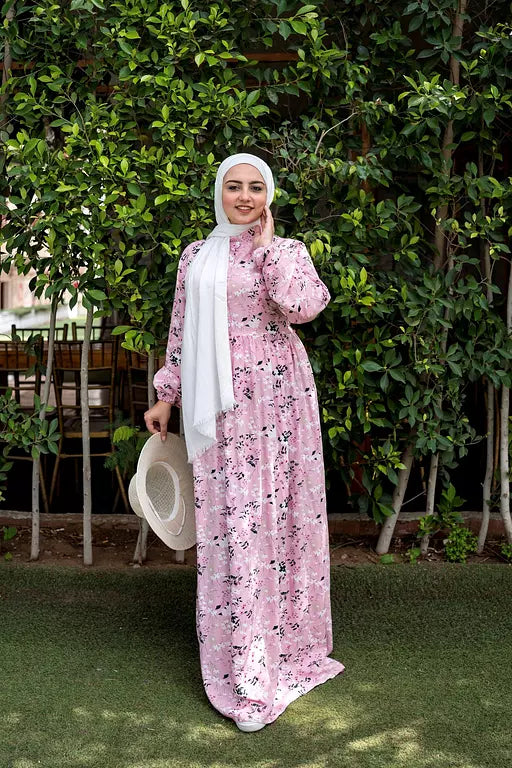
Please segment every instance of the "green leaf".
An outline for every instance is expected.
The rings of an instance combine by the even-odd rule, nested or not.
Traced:
[[[137,429],[128,425],[122,425],[115,430],[112,439],[113,443],[116,444],[126,441],[130,439],[137,433]]]
[[[250,106],[255,103],[258,99],[260,95],[260,91],[258,90],[254,90],[250,92],[249,93],[246,100],[247,107],[248,106]]]
[[[380,557],[380,563],[385,564],[393,564],[395,561],[394,556],[395,555],[387,553],[389,554],[385,554]]]
[[[281,37],[285,40],[290,36],[292,30],[291,30],[290,26],[287,22],[283,21],[280,21],[279,26],[279,33]]]
[[[131,56],[134,50],[123,38],[119,38],[117,42],[122,51]]]
[[[3,537],[4,541],[8,541],[15,537],[17,533],[17,528],[14,526],[4,526],[3,529]]]
[[[58,421],[57,419],[53,419],[50,424],[48,434],[49,436],[54,434],[58,426]]]
[[[495,109],[493,108],[488,108],[484,110],[483,114],[483,118],[486,124],[487,125],[491,125],[495,118]]]
[[[417,15],[412,18],[409,24],[408,31],[410,32],[414,31],[419,28],[422,24],[424,20],[424,14],[422,13]],[[417,8],[419,6],[416,6],[416,10]]]
[[[140,211],[142,211],[145,209],[146,205],[146,197],[145,193],[143,193],[136,199],[135,203],[135,207]]]
[[[456,363],[450,360],[447,360],[448,364],[450,368],[457,376],[462,378],[463,374],[461,367]]]
[[[405,383],[406,380],[404,375],[401,371],[394,368],[390,368],[388,372],[391,377],[395,380],[400,382]]]
[[[266,98],[274,104],[277,105],[279,100],[278,96],[275,90],[267,87],[266,92]]]
[[[296,19],[289,19],[289,23],[295,32],[302,35],[307,35],[307,27],[305,23]]]
[[[102,301],[107,299],[108,298],[104,291],[97,289],[89,289],[91,290],[87,291],[88,295],[93,299],[97,301]]]
[[[303,15],[308,14],[317,10],[317,6],[315,5],[310,4],[302,6],[297,10],[296,15]],[[313,15],[315,18],[317,15],[315,12]]]
[[[383,366],[374,361],[368,360],[366,360],[361,363],[361,366],[365,371],[370,372],[374,372],[383,370]]]

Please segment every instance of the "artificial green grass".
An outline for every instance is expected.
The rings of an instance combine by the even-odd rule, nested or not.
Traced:
[[[170,568],[164,571],[112,572],[4,564],[0,568],[0,768],[263,768],[297,766],[308,768],[508,768],[512,763],[512,568],[504,565],[461,566],[445,564],[333,567],[331,585],[335,647],[332,655],[346,663],[346,672],[293,702],[281,717],[258,733],[244,734],[211,707],[202,688],[195,628],[195,569]]]

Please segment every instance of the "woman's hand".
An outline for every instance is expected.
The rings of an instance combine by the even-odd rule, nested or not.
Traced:
[[[170,418],[171,410],[171,406],[169,403],[162,401],[158,401],[154,406],[144,413],[144,421],[149,432],[153,434],[160,432],[162,441],[166,440],[167,432],[167,426]]]
[[[267,247],[271,244],[274,233],[274,223],[272,214],[268,205],[265,205],[261,215],[261,234],[254,239],[254,248],[263,247]]]

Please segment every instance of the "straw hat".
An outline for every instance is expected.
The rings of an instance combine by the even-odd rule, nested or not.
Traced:
[[[145,518],[152,529],[166,545],[175,550],[184,550],[193,546],[196,541],[194,498],[192,467],[188,462],[185,441],[176,434],[168,433],[165,441],[161,440],[160,434],[154,434],[146,442],[140,454],[137,466],[137,473],[132,477],[129,487],[129,499],[134,512],[140,517]]]

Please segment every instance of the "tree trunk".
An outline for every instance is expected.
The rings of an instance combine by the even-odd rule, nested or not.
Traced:
[[[148,395],[147,393],[148,408],[153,407],[156,403],[156,397],[155,390],[153,384],[153,379],[156,372],[156,355],[154,350],[150,350],[148,357],[148,374],[147,379]]]
[[[431,456],[430,468],[427,491],[427,502],[426,515],[433,515],[435,507],[435,497],[439,465],[439,454],[437,453]],[[422,555],[427,555],[431,534],[427,533],[421,538],[420,549]],[[442,332],[441,348],[444,355],[448,345],[448,327],[443,327]],[[449,246],[448,253],[448,263],[447,265],[448,271],[454,269],[454,261],[453,254]],[[438,397],[438,405],[441,410],[443,401],[443,389]],[[444,311],[444,319],[448,322],[450,311],[447,306]],[[449,294],[452,295],[452,291],[449,287]],[[439,435],[439,428],[437,431]]]
[[[447,202],[437,207],[434,237],[435,241],[436,253],[434,259],[434,267],[437,271],[442,268],[447,254],[449,252],[449,260],[448,269],[453,269],[453,255],[448,249],[448,242],[441,224],[448,216],[449,206]],[[449,178],[451,175],[451,167],[453,156],[452,146],[454,137],[453,122],[450,118],[446,126],[442,144],[442,151],[444,172]],[[433,514],[439,462],[439,454],[434,454],[431,459],[427,498],[427,514]],[[462,45],[463,26],[467,0],[459,0],[457,12],[454,20],[452,32],[454,38],[460,38],[455,50],[459,50]],[[460,80],[460,61],[452,54],[450,58],[450,79],[453,84],[458,85]],[[422,556],[427,553],[431,534],[426,534],[422,537],[420,548]],[[442,350],[446,353],[447,346],[448,328],[443,329]],[[445,309],[445,319],[449,310]],[[439,400],[442,405],[442,395]]]
[[[486,450],[486,468],[483,486],[483,501],[482,518],[478,538],[477,553],[482,554],[486,541],[490,516],[490,503],[492,488],[492,481],[494,470],[494,457],[493,453],[494,433],[494,386],[489,379],[487,385],[486,421],[487,427]]]
[[[495,410],[494,404],[495,390],[493,383],[488,378],[487,382],[486,413],[486,425],[487,429],[486,444],[486,467],[483,488],[483,495],[482,518],[478,538],[477,553],[482,554],[486,541],[490,516],[490,503],[495,463],[494,458],[494,432]],[[491,288],[492,280],[490,250],[488,241],[481,241],[481,254],[486,285],[486,296],[489,308],[493,302],[493,294]],[[480,178],[484,176],[484,166],[483,151],[480,146],[478,164]],[[484,217],[487,213],[485,201],[483,197],[480,202],[481,211]]]
[[[9,71],[12,65],[12,56],[10,44],[8,40],[5,40],[2,67],[2,86],[9,80]],[[6,29],[15,16],[15,1],[13,3],[6,13],[4,21],[4,26]],[[0,95],[0,127],[3,128],[4,114],[3,106],[7,97],[7,92],[2,92]]]
[[[137,562],[140,566],[147,558],[147,539],[149,531],[149,524],[144,517],[139,520],[139,532],[135,550],[133,557],[133,562]],[[148,357],[147,386],[147,393],[148,409],[155,405],[156,401],[155,391],[153,385],[153,379],[155,374],[156,362],[155,350],[150,350]]]
[[[392,503],[393,509],[393,514],[387,518],[382,525],[376,548],[377,554],[387,554],[403,502],[404,497],[407,487],[413,460],[413,448],[411,444],[408,444],[401,460],[404,465],[404,469],[401,469],[398,476],[398,483],[394,490]]]
[[[507,539],[508,542],[512,544],[512,521],[510,509],[509,444],[510,391],[509,387],[502,386],[502,391],[500,421],[500,481],[501,485],[500,494],[500,510]],[[507,289],[506,321],[508,334],[512,334],[512,263],[509,270],[509,279]]]
[[[33,460],[32,471],[32,518],[31,547],[30,560],[38,560],[40,552],[40,510],[39,506],[40,486],[40,455],[38,458]],[[51,307],[49,334],[46,369],[40,408],[39,418],[44,421],[46,417],[46,406],[49,400],[52,373],[54,349],[54,342],[58,297],[54,294]]]
[[[500,423],[501,421],[500,440],[500,479],[501,483],[500,502],[500,510],[507,540],[512,545],[512,520],[510,510],[510,488],[509,465],[509,447],[508,443],[509,429],[510,397],[510,389],[503,386],[502,390]]]
[[[444,261],[446,246],[445,234],[442,228],[438,222],[446,219],[448,214],[448,204],[446,203],[439,206],[436,210],[435,239],[436,253],[434,259],[434,266],[436,270],[440,269]],[[453,120],[449,120],[446,126],[443,138],[442,146],[443,164],[445,174],[450,178],[451,172],[451,166],[453,154],[453,149],[449,147],[453,142],[454,133],[453,128]],[[452,32],[454,38],[459,38],[459,41],[454,50],[460,50],[462,43],[464,16],[467,4],[467,0],[459,0],[457,12],[454,20]],[[459,85],[460,79],[460,61],[452,54],[450,58],[450,76],[451,82],[455,85]]]
[[[431,459],[427,492],[426,515],[433,515],[435,507],[435,493],[436,489],[439,464],[439,453],[431,455]],[[430,534],[427,533],[421,538],[420,549],[422,555],[427,555],[430,538]]]
[[[93,310],[91,306],[87,311],[82,350],[80,376],[81,398],[82,444],[83,462],[83,561],[85,565],[92,565],[93,561],[92,542],[92,513],[91,480],[90,437],[89,412],[88,373],[89,350],[93,319]]]

